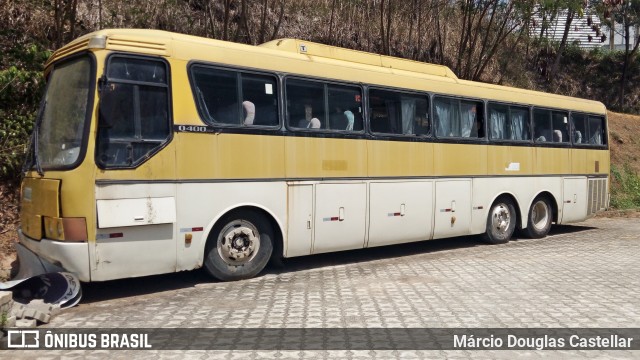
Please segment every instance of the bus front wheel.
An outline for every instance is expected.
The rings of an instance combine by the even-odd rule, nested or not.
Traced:
[[[213,229],[212,234],[207,243],[204,264],[205,270],[216,279],[223,281],[231,281],[251,278],[264,269],[271,256],[273,249],[274,232],[267,219],[252,211],[241,211],[225,215]]]
[[[517,220],[515,208],[511,200],[503,197],[494,202],[494,203],[491,207],[487,218],[486,231],[483,237],[484,241],[490,244],[496,244],[507,243],[510,239],[514,232]]]
[[[546,197],[538,197],[533,202],[529,210],[528,216],[527,227],[525,230],[527,236],[531,238],[544,238],[548,233],[551,226],[553,217],[552,208]]]

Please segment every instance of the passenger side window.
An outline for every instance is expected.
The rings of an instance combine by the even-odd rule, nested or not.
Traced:
[[[594,116],[588,116],[589,126],[588,137],[587,139],[589,144],[596,145],[606,145],[606,137],[604,121],[604,117]]]
[[[491,139],[496,140],[509,140],[508,121],[508,114],[509,116],[508,106],[491,104],[489,106],[489,134]]]
[[[324,101],[324,84],[319,82],[306,81],[293,79],[288,79],[286,84],[287,102],[287,117],[289,126],[294,128],[317,129],[323,129],[327,128]]]
[[[242,101],[242,111],[241,120],[244,125],[275,126],[279,125],[277,96],[276,87],[276,79],[272,76],[253,74],[241,74],[242,82],[242,93],[241,97]]]
[[[482,102],[442,97],[436,97],[434,101],[434,114],[436,118],[436,136],[441,137],[474,138],[484,138],[484,123]]]
[[[168,83],[167,78],[168,68],[165,62],[161,60],[132,57],[114,56],[109,59],[104,83],[100,89],[100,104],[97,149],[97,162],[103,167],[131,167],[143,162],[154,152],[160,149],[169,138],[171,121]]]
[[[533,126],[534,130],[534,138],[535,142],[552,142],[553,140],[551,126],[551,111],[545,110],[535,109],[534,112]]]
[[[552,111],[553,140],[554,142],[563,143],[567,143],[570,141],[569,136],[569,131],[568,114],[564,112]]]
[[[319,129],[341,131],[361,131],[363,127],[362,104],[362,94],[360,88],[355,86],[332,84],[322,82],[297,79],[286,79],[287,119],[288,125],[293,128],[306,129]]]
[[[522,107],[512,106],[497,104],[489,104],[489,130],[490,138],[496,140],[513,140],[517,141],[522,140],[529,140],[529,109]]]
[[[329,123],[329,129],[334,130],[359,131],[363,130],[362,105],[362,96],[359,88],[347,86],[330,84],[328,87]]]
[[[596,116],[577,113],[572,113],[573,137],[574,144],[601,145],[606,145],[605,125],[604,118],[600,116]]]
[[[199,66],[192,66],[191,73],[196,100],[200,114],[204,121],[212,125],[221,124],[227,124],[240,125],[240,109],[237,101],[238,95],[238,84],[237,73]]]
[[[574,144],[584,144],[588,138],[588,127],[587,116],[584,114],[572,113],[571,117],[573,126],[573,140]]]
[[[534,109],[534,139],[536,142],[559,143],[568,143],[569,141],[568,113],[563,112],[539,109]]]
[[[371,89],[369,92],[369,102],[371,110],[371,128],[372,132],[379,133],[406,135],[427,135],[429,132],[429,104],[427,96],[385,90]]]
[[[277,81],[275,77],[270,75],[258,74],[219,69],[212,67],[200,65],[194,65],[190,70],[193,90],[199,112],[204,121],[212,125],[263,126],[278,126],[279,122],[278,116]]]
[[[510,140],[530,140],[530,117],[528,108],[510,106]]]

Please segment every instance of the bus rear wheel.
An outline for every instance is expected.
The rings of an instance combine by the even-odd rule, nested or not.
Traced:
[[[527,227],[525,230],[526,235],[531,238],[542,238],[547,235],[551,227],[553,216],[553,210],[547,198],[543,197],[538,197],[533,202],[529,210],[528,216]]]
[[[483,240],[490,244],[496,244],[507,243],[510,239],[514,232],[517,220],[515,208],[512,201],[507,198],[498,198],[490,208],[487,218],[486,231],[483,235]]]
[[[273,249],[274,232],[267,219],[252,211],[240,211],[224,216],[214,228],[207,244],[204,262],[204,267],[208,274],[221,281],[234,281],[253,277],[263,270],[271,256]]]

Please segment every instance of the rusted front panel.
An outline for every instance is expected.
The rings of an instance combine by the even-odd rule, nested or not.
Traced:
[[[42,216],[55,217],[60,217],[60,180],[56,179],[25,178],[22,183],[21,200],[21,230],[28,236],[34,239],[42,239]]]

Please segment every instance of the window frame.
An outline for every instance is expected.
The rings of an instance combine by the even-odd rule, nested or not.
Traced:
[[[569,127],[570,142],[536,142],[534,136],[534,113],[536,109],[567,113],[570,119],[573,110],[565,108],[543,107],[536,105],[497,100],[489,98],[467,97],[459,95],[383,85],[374,83],[345,81],[340,79],[326,78],[309,75],[268,70],[196,60],[191,60],[187,65],[188,76],[195,105],[201,121],[209,130],[233,133],[251,133],[269,135],[364,139],[415,142],[426,142],[476,144],[486,144],[535,147],[553,147],[564,148],[574,146],[571,122]],[[198,65],[219,70],[270,76],[274,77],[277,86],[279,126],[255,125],[251,126],[228,124],[212,124],[204,120],[196,96],[191,68]],[[358,88],[362,96],[362,131],[352,131],[322,128],[310,129],[290,126],[287,111],[288,102],[287,83],[289,79],[319,83],[323,85],[324,109],[328,121],[331,114],[328,102],[327,90],[330,85],[344,86]],[[394,92],[427,97],[430,117],[430,128],[427,134],[411,135],[373,132],[371,126],[370,98],[369,89]],[[435,101],[438,97],[480,103],[482,107],[484,137],[442,137],[436,135]],[[528,111],[529,140],[491,139],[489,131],[489,104],[501,105],[509,107],[517,107]],[[604,117],[604,132],[607,136],[608,125],[606,115],[585,112],[589,116]],[[590,148],[608,148],[608,139],[605,139],[606,145],[581,145]]]
[[[459,143],[474,143],[485,144],[489,142],[487,122],[487,100],[447,94],[441,93],[433,93],[431,99],[431,114],[433,119],[432,124],[432,130],[433,138],[438,140],[438,142]],[[483,127],[484,137],[469,137],[447,136],[438,136],[436,131],[435,108],[435,102],[437,97],[446,98],[462,101],[468,101],[480,103],[482,104]],[[440,120],[438,118],[438,125]]]
[[[274,131],[281,130],[283,121],[282,100],[282,87],[281,76],[276,72],[267,71],[258,69],[242,67],[235,67],[211,62],[192,60],[187,65],[187,75],[194,104],[201,122],[208,127],[215,129],[242,129],[251,132],[251,130],[272,130]],[[198,66],[210,69],[236,73],[236,94],[238,98],[242,98],[242,74],[248,74],[273,77],[276,88],[273,93],[276,97],[276,114],[278,118],[278,125],[246,125],[242,124],[216,123],[208,121],[203,114],[196,91],[196,83],[193,68]],[[242,102],[238,102],[238,112],[242,114]]]
[[[174,135],[173,125],[174,126],[172,87],[171,67],[169,62],[164,58],[159,56],[143,55],[119,52],[113,52],[108,55],[106,59],[102,74],[99,81],[98,91],[100,96],[103,86],[111,82],[125,84],[162,87],[167,88],[167,119],[169,132],[167,138],[160,142],[158,147],[148,153],[138,161],[134,161],[131,165],[125,166],[104,165],[99,158],[99,126],[100,100],[98,103],[98,114],[96,122],[96,133],[94,155],[96,165],[101,169],[106,170],[129,170],[137,168],[148,161],[165,148],[173,141]],[[111,62],[115,58],[128,58],[142,60],[158,61],[164,64],[166,73],[166,82],[163,87],[157,83],[151,83],[140,81],[134,81],[119,79],[112,81],[109,79],[108,74]]]
[[[487,139],[489,143],[496,144],[523,145],[522,146],[533,144],[537,144],[534,142],[532,129],[533,121],[533,105],[526,105],[518,103],[496,101],[494,100],[486,100],[486,123]],[[530,139],[526,140],[502,139],[494,139],[490,136],[489,121],[489,108],[492,104],[500,106],[506,106],[508,109],[509,118],[511,114],[511,107],[518,107],[527,110],[528,116],[527,127],[528,125],[529,135]]]
[[[283,116],[284,128],[289,132],[293,133],[316,134],[322,134],[326,137],[333,137],[325,135],[333,134],[338,136],[358,138],[364,137],[367,133],[367,122],[368,114],[366,106],[368,97],[362,84],[358,83],[342,82],[331,79],[317,78],[304,76],[293,74],[287,74],[282,78],[283,104]],[[286,110],[288,104],[287,89],[287,80],[296,80],[314,82],[323,84],[323,101],[324,111],[327,116],[330,116],[329,108],[328,89],[328,85],[348,86],[360,89],[361,98],[362,116],[362,130],[356,131],[352,131],[333,129],[328,129],[324,128],[314,129],[295,127],[290,125]]]
[[[432,105],[432,93],[419,91],[408,89],[392,87],[388,87],[379,85],[370,85],[366,87],[366,110],[367,116],[366,121],[367,125],[366,128],[369,135],[376,139],[410,139],[410,141],[418,141],[422,140],[433,139],[433,133],[434,125]],[[372,90],[385,91],[416,96],[425,97],[427,102],[429,118],[429,131],[425,134],[417,135],[419,134],[401,134],[378,132],[374,132],[371,122],[371,100],[370,91]]]
[[[84,121],[82,139],[78,156],[75,162],[65,165],[46,165],[42,167],[42,171],[66,171],[75,169],[81,165],[85,159],[87,152],[90,133],[91,123],[94,116],[96,101],[97,83],[98,85],[97,74],[97,59],[93,52],[87,50],[66,56],[54,62],[51,67],[45,70],[45,86],[41,95],[43,100],[49,87],[50,76],[57,66],[76,60],[83,57],[88,57],[90,65],[89,84],[89,88],[87,102],[87,107]],[[26,156],[38,156],[35,152],[35,147],[27,151],[32,153]],[[34,159],[29,170],[35,170],[35,159]],[[42,112],[39,105],[38,109],[38,113]],[[32,140],[37,142],[37,139]]]
[[[562,109],[532,105],[530,110],[531,116],[531,137],[532,135],[533,146],[547,147],[568,148],[573,147],[573,135],[571,134],[572,128],[570,118],[571,110],[567,109]],[[535,141],[535,136],[534,132],[535,128],[534,118],[535,114],[535,110],[539,110],[550,111],[550,115],[549,122],[551,126],[551,131],[553,131],[553,112],[563,112],[567,113],[567,117],[569,121],[569,127],[568,131],[569,135],[569,141],[565,142],[561,142],[549,141],[541,142]]]
[[[570,111],[571,127],[571,143],[574,148],[593,149],[608,149],[609,145],[609,139],[607,138],[608,132],[608,119],[606,115],[587,112],[579,111]],[[589,121],[589,117],[596,117],[601,119],[603,124],[603,130],[604,134],[603,138],[604,144],[575,143],[574,135],[575,127],[573,119],[573,114],[579,114],[584,116],[588,126]]]

